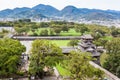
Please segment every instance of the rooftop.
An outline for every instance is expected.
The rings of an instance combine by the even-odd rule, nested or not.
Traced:
[[[75,51],[77,49],[74,47],[61,47],[62,51],[62,53],[70,53],[71,51]]]
[[[93,38],[90,34],[87,34],[80,37],[83,39],[93,39]]]

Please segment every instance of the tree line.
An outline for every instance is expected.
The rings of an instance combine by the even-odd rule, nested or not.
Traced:
[[[18,35],[29,35],[28,32],[30,31],[34,34],[31,34],[36,36],[37,35],[45,36],[54,35],[59,35],[62,31],[65,32],[63,31],[68,32],[71,28],[73,29],[77,32],[82,34],[89,33],[95,36],[95,37],[98,36],[96,37],[101,36],[110,35],[114,37],[119,37],[120,35],[120,28],[117,28],[114,26],[109,27],[100,25],[92,24],[80,24],[71,22],[59,21],[43,22],[34,22],[28,21],[22,20],[24,21],[18,20],[20,21],[10,22],[0,22],[0,26],[13,26],[15,28],[17,36]],[[36,34],[36,32],[39,28],[40,29],[42,28],[46,28],[43,30],[41,30],[40,34]]]

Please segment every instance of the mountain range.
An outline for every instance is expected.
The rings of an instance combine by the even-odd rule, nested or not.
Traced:
[[[50,19],[50,18],[54,19],[59,18],[57,19],[70,20],[78,20],[82,19],[89,20],[113,20],[120,19],[120,11],[110,10],[105,10],[95,9],[81,8],[77,8],[73,6],[69,5],[71,6],[67,6],[61,10],[59,10],[49,5],[48,5],[41,4],[37,5],[31,8],[26,7],[18,8],[11,9],[7,9],[0,11],[0,18],[24,18],[41,19],[46,18]]]

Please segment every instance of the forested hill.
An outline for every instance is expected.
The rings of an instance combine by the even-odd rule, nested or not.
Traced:
[[[48,5],[41,4],[37,5],[31,8],[25,7],[21,8],[7,9],[0,11],[0,18],[32,18],[39,19],[46,18],[50,19],[50,18],[54,19],[58,18],[59,20],[59,18],[65,20],[78,20],[82,19],[89,20],[113,20],[120,19],[120,11],[110,10],[105,10],[93,9],[81,8],[77,8],[73,6],[67,6],[61,10],[59,10],[49,5]]]

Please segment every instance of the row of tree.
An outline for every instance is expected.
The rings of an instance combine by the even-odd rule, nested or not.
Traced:
[[[71,28],[75,29],[76,32],[83,34],[87,32],[87,33],[91,33],[96,38],[100,36],[111,35],[115,37],[120,36],[120,28],[117,28],[113,26],[111,27],[104,26],[92,24],[80,24],[71,22],[59,21],[43,22],[38,23],[34,22],[31,22],[28,20],[23,21],[25,20],[18,20],[20,21],[10,22],[0,22],[0,26],[13,26],[15,29],[17,33],[17,34],[21,35],[19,34],[25,34],[29,35],[28,32],[31,31],[33,32],[33,35],[37,35],[39,34],[36,34],[36,30],[40,29],[41,28],[47,28],[44,30],[42,30],[42,32],[38,35],[59,35],[59,34],[61,31],[65,31],[68,32]],[[50,30],[47,29],[48,28],[50,28]],[[45,30],[47,31],[47,32],[46,34]],[[48,33],[49,31],[50,33],[50,34]]]

